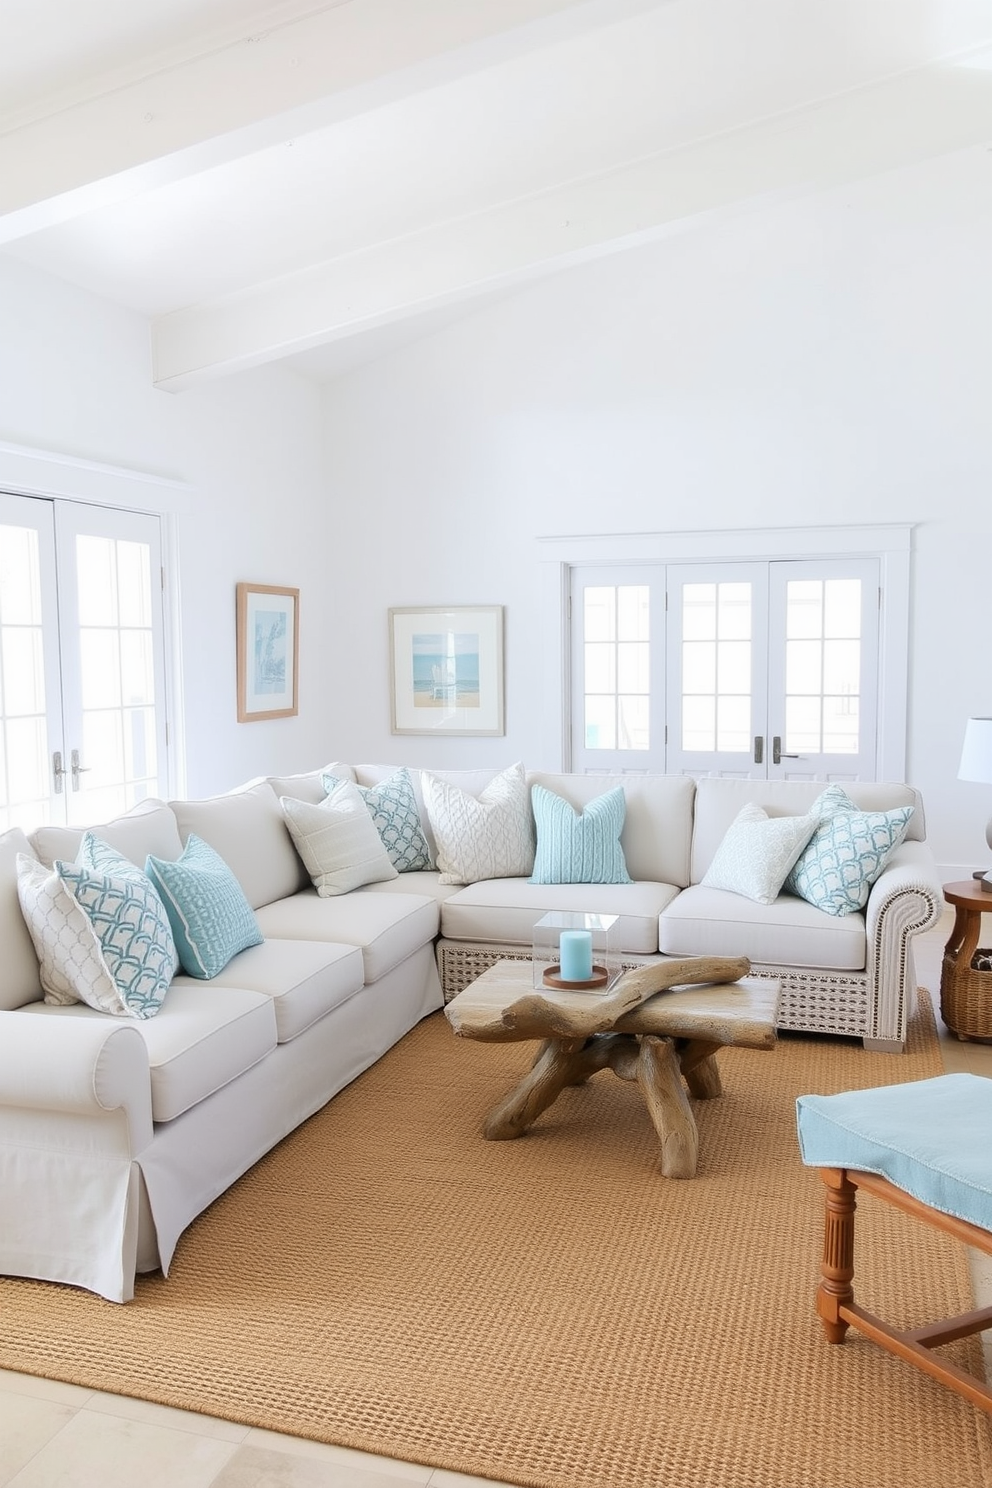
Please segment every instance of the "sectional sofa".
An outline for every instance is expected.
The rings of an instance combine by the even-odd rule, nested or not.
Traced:
[[[782,1027],[852,1035],[881,1048],[901,1048],[913,999],[912,936],[936,922],[942,902],[918,794],[903,784],[850,786],[856,804],[872,811],[913,805],[908,833],[878,878],[864,913],[835,918],[788,894],[767,905],[699,883],[742,804],[756,801],[771,817],[803,814],[822,787],[814,784],[650,776],[612,778],[535,773],[526,776],[580,809],[619,784],[626,799],[622,846],[631,883],[537,885],[522,874],[453,885],[433,868],[399,874],[329,898],[317,895],[289,832],[280,797],[317,805],[326,795],[326,775],[375,788],[398,767],[336,763],[304,774],[258,781],[205,801],[147,802],[93,832],[134,864],[179,858],[191,833],[210,845],[234,871],[264,937],[207,981],[176,975],[157,1015],[144,1021],[110,1017],[85,1005],[54,1006],[43,1000],[37,957],[17,899],[17,855],[72,862],[82,832],[54,826],[0,837],[0,1273],[76,1284],[117,1302],[132,1297],[136,1272],[167,1268],[185,1226],[260,1157],[496,958],[528,956],[534,922],[549,909],[618,913],[618,949],[630,966],[668,955],[747,955],[759,974],[775,975],[783,984]],[[430,772],[467,801],[484,797],[498,771]],[[419,770],[409,771],[430,851],[437,852]]]

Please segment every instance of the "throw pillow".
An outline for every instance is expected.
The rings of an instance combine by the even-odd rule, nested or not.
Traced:
[[[812,812],[803,816],[769,817],[766,811],[755,803],[747,803],[741,809],[722,840],[708,869],[701,881],[702,886],[726,890],[763,904],[771,904],[776,900],[790,871],[818,825],[819,817]]]
[[[190,833],[181,857],[175,862],[150,856],[146,862],[146,871],[165,905],[183,970],[194,978],[207,979],[217,975],[239,951],[262,943],[263,938],[250,905],[235,875],[221,856],[197,835]]]
[[[371,787],[356,786],[363,799],[390,860],[399,873],[423,870],[431,867],[429,847],[423,832],[417,800],[408,770],[403,766],[384,781]],[[321,781],[328,796],[344,781],[329,772],[322,772]]]
[[[130,859],[91,831],[84,831],[75,860],[76,866],[120,878],[129,879],[140,886],[149,886],[157,894],[147,874]],[[178,954],[173,943],[173,962],[171,975],[175,975],[179,968]]]
[[[620,884],[632,882],[627,871],[620,838],[625,818],[625,796],[622,787],[617,787],[590,801],[582,812],[577,812],[567,800],[539,785],[534,785],[531,792],[537,835],[536,857],[530,882],[537,884]]]
[[[834,785],[825,790],[813,805],[812,813],[820,816],[819,824],[786,880],[785,888],[830,915],[841,916],[864,909],[872,886],[881,873],[889,857],[905,836],[914,808],[909,805],[885,811],[869,812],[859,810],[840,786]]]
[[[350,782],[340,782],[324,801],[316,805],[287,797],[279,798],[287,824],[298,852],[319,895],[325,897],[340,895],[367,884],[394,879],[397,874],[358,787]]]
[[[38,956],[45,1002],[66,1006],[80,1001],[98,1011],[119,1017],[150,1018],[158,1011],[170,983],[175,965],[175,946],[163,906],[147,878],[141,884],[130,876],[121,878],[57,861],[51,870],[26,855],[17,856],[18,893],[22,911]]]
[[[425,803],[437,846],[437,860],[441,884],[467,884],[487,879],[527,876],[534,864],[534,830],[527,793],[523,764],[515,764],[497,775],[477,797],[424,771],[423,784]]]

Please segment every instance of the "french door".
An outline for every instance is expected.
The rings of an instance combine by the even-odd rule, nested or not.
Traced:
[[[879,561],[854,559],[656,565],[572,569],[572,762],[579,771],[654,771],[767,778],[871,779],[877,768]]]
[[[168,772],[162,599],[161,530],[157,516],[0,493],[0,828],[56,823],[81,824],[118,814],[146,796],[166,792]]]

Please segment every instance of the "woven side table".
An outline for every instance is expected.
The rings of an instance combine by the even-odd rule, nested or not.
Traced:
[[[954,926],[945,948],[942,965],[940,991],[941,1016],[948,1028],[962,1040],[992,1041],[992,971],[976,969],[972,964],[981,934],[982,913],[992,913],[992,894],[981,889],[977,881],[969,880],[943,886],[944,897],[956,908]]]

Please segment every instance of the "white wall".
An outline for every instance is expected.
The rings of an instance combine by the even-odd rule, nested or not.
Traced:
[[[162,488],[162,501],[175,504],[183,689],[188,793],[203,794],[229,788],[253,774],[292,769],[329,758],[329,692],[323,677],[327,616],[325,486],[323,474],[318,389],[293,373],[276,369],[258,371],[178,396],[154,390],[151,381],[148,329],[145,319],[0,256],[0,441],[81,460],[180,478],[193,488],[186,497]],[[301,710],[298,718],[238,724],[236,718],[235,647],[235,586],[238,579],[301,587]],[[57,471],[62,494],[77,487],[91,498],[114,500],[124,490],[145,494],[139,482],[68,465]],[[44,460],[28,461],[0,452],[0,489],[49,489],[30,485],[36,468],[46,480]]]
[[[335,540],[334,636],[326,672],[336,700],[333,737],[342,757],[430,764],[524,762],[534,767],[558,764],[543,707],[539,535],[899,522],[914,524],[908,775],[924,790],[934,851],[949,872],[985,863],[984,822],[992,810],[992,789],[955,780],[965,718],[992,711],[992,669],[986,657],[992,473],[990,350],[992,346],[992,156],[982,149],[830,193],[766,207],[558,275],[329,385],[325,413]],[[503,739],[396,738],[389,733],[386,609],[392,604],[503,603],[507,608],[507,732]]]

